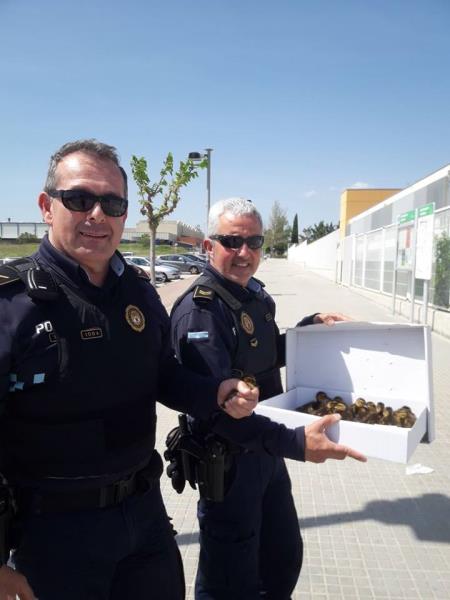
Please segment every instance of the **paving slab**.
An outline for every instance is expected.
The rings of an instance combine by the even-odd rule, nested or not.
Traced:
[[[287,462],[292,482],[294,497],[305,546],[304,562],[300,578],[293,596],[293,600],[340,600],[357,599],[450,600],[450,436],[448,424],[450,420],[450,340],[432,333],[433,373],[436,431],[436,440],[431,444],[420,444],[409,464],[419,463],[433,469],[432,473],[407,475],[405,465],[373,459],[364,464],[349,460],[331,461],[321,464]],[[283,259],[269,259],[263,261],[257,274],[277,302],[277,321],[281,329],[293,326],[304,316],[313,312],[340,311],[358,320],[393,322],[407,322],[399,315],[393,316],[388,309],[352,289],[343,287]],[[196,517],[197,492],[189,488],[181,495],[176,494],[166,476],[162,478],[162,489],[168,513],[172,516],[185,568],[188,600],[194,599],[193,588],[198,556],[198,527]],[[158,406],[157,446],[162,452],[165,434],[178,423],[176,412]],[[165,306],[170,307],[177,295],[189,286],[195,278],[188,276],[181,281],[159,286],[158,291]]]

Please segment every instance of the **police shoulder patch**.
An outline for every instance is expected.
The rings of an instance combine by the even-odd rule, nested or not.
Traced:
[[[215,293],[213,289],[200,285],[199,285],[194,289],[193,298],[195,300],[206,300],[210,301],[214,299]]]
[[[3,265],[1,266],[0,267],[0,285],[4,285],[12,283],[17,281],[21,279],[20,278],[16,272],[14,271],[16,270],[10,269],[7,265]]]

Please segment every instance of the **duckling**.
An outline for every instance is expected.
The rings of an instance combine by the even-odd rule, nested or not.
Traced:
[[[325,404],[325,413],[323,414],[332,414],[336,412],[336,410],[337,402],[334,400],[328,400]]]
[[[385,406],[383,402],[378,402],[376,405],[376,410],[377,414],[381,417],[383,413]]]
[[[389,425],[393,424],[392,418],[393,412],[391,407],[387,406],[388,407],[384,407],[380,421],[380,424]]]
[[[242,379],[247,385],[250,389],[253,389],[258,386],[257,385],[256,378],[252,375],[247,375],[243,377],[242,378]]]
[[[360,422],[362,418],[364,418],[367,412],[366,407],[366,403],[364,399],[360,397],[355,400],[355,401],[352,405],[351,409],[352,411],[353,420],[356,421]]]
[[[411,428],[414,424],[416,420],[416,416],[414,414],[408,406],[403,406],[400,408],[393,412],[393,420],[394,424],[400,427]]]
[[[335,399],[340,397],[335,397],[334,402],[335,402],[334,411],[336,413],[340,415],[342,419],[347,420],[352,420],[351,410],[350,409],[347,405],[342,399],[338,401],[338,400]]]

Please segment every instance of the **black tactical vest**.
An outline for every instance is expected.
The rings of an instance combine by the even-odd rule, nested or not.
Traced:
[[[260,401],[283,392],[279,368],[277,366],[277,337],[279,333],[274,317],[274,305],[260,295],[250,293],[248,301],[242,302],[236,298],[222,285],[213,277],[204,272],[193,284],[177,301],[172,310],[177,306],[186,295],[193,293],[193,301],[206,307],[217,296],[229,309],[233,319],[237,340],[236,350],[232,360],[233,375],[237,377],[248,375],[254,376],[260,389]]]
[[[111,292],[96,302],[90,300],[66,280],[58,278],[52,270],[56,293],[54,298],[28,299],[24,296],[21,300],[23,314],[14,335],[10,369],[11,374],[10,389],[1,419],[0,440],[7,463],[6,471],[11,479],[18,477],[28,479],[89,477],[128,472],[149,458],[154,447],[156,418],[155,414],[158,368],[163,330],[158,314],[162,309],[155,293],[146,293],[146,285],[131,268],[127,268]]]

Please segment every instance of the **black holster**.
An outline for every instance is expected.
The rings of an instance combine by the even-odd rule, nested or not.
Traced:
[[[171,479],[173,488],[179,493],[183,492],[187,480],[194,490],[198,486],[201,497],[209,500],[219,502],[224,500],[224,483],[227,454],[226,444],[210,433],[205,437],[201,437],[191,432],[186,415],[179,415],[179,426],[175,428],[168,434],[166,442],[167,448],[164,454],[165,459],[170,462],[166,470],[167,474]]]
[[[225,444],[212,435],[205,438],[205,451],[203,459],[197,462],[196,467],[197,482],[199,488],[200,496],[208,500],[219,502],[223,501],[224,497],[225,464],[227,456],[227,450]]]

